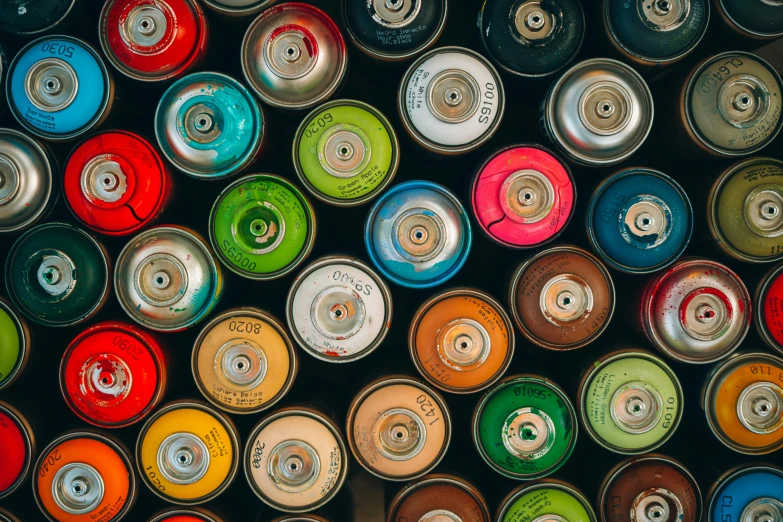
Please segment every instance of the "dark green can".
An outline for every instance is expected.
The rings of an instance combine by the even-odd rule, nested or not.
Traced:
[[[48,223],[34,227],[17,239],[10,250],[5,267],[5,281],[12,302],[28,319],[46,326],[71,326],[87,320],[94,316],[107,299],[109,292],[109,258],[104,248],[91,236],[82,230],[66,223]]]

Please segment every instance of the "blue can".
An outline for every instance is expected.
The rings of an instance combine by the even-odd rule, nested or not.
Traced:
[[[779,520],[783,509],[783,469],[765,464],[748,464],[731,470],[719,478],[709,494],[707,522],[740,522],[744,521]]]
[[[243,85],[229,76],[213,72],[203,72],[186,76],[171,85],[160,100],[155,117],[155,132],[157,140],[164,154],[179,170],[193,177],[204,179],[219,179],[239,173],[255,159],[261,148],[265,129],[265,122],[260,105]]]
[[[402,286],[413,288],[426,288],[438,285],[453,277],[463,266],[469,254],[472,242],[471,227],[467,213],[455,195],[442,185],[424,181],[409,181],[393,187],[371,209],[365,225],[365,244],[372,262],[385,277]]]
[[[99,125],[108,114],[114,96],[113,85],[109,72],[96,50],[86,43],[76,38],[60,35],[42,37],[26,45],[17,55],[11,63],[6,84],[6,94],[14,116],[26,130],[40,137],[56,141],[68,140],[76,137]]]
[[[691,237],[693,226],[693,214],[690,202],[685,192],[672,178],[655,170],[643,168],[630,168],[614,174],[601,183],[590,201],[587,221],[588,235],[593,248],[606,264],[622,272],[639,274],[653,272],[671,264],[683,253]]]

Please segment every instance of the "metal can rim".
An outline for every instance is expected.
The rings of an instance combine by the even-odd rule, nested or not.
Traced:
[[[314,271],[325,266],[339,263],[353,266],[362,270],[375,279],[384,300],[386,313],[386,324],[390,323],[393,316],[393,304],[390,289],[384,280],[367,264],[358,258],[345,255],[329,255],[317,259],[306,266],[295,278],[289,290],[286,301],[286,322],[296,343],[308,354],[323,361],[339,364],[353,362],[363,358],[376,350],[385,339],[389,331],[389,327],[384,327],[379,335],[370,345],[355,356],[344,358],[329,357],[314,350],[304,342],[294,324],[293,315],[293,299],[303,280]]]
[[[408,344],[409,354],[420,375],[431,385],[442,391],[457,394],[467,394],[476,393],[486,389],[498,382],[503,376],[507,370],[513,357],[515,346],[515,334],[514,325],[508,314],[499,301],[487,292],[476,288],[464,287],[456,287],[436,293],[419,306],[411,320],[408,330]],[[480,385],[469,388],[454,388],[435,381],[429,374],[425,372],[421,363],[415,355],[415,335],[423,317],[433,306],[446,299],[460,296],[468,296],[478,298],[490,304],[502,319],[509,333],[508,350],[503,363],[492,378]]]
[[[409,66],[401,80],[397,95],[397,110],[404,128],[411,138],[419,145],[431,152],[450,156],[464,154],[475,150],[492,138],[499,128],[503,118],[506,104],[503,82],[498,72],[490,61],[482,55],[468,48],[459,46],[444,46],[431,49],[420,56]],[[428,139],[415,128],[412,123],[405,107],[405,95],[407,90],[406,86],[412,75],[418,67],[431,57],[435,55],[450,52],[466,55],[475,59],[487,68],[497,85],[499,93],[497,114],[491,126],[478,138],[464,145],[454,146],[440,145]]]
[[[259,0],[254,4],[244,7],[234,7],[223,4],[216,0],[202,0],[206,7],[207,7],[215,12],[228,17],[242,17],[252,15],[258,13],[267,8],[271,7],[278,0]]]
[[[260,434],[263,429],[277,419],[292,415],[304,416],[319,422],[331,432],[337,442],[342,455],[342,466],[340,475],[335,485],[328,494],[312,504],[302,507],[282,506],[283,510],[287,513],[301,514],[321,507],[331,500],[341,489],[346,479],[350,459],[344,438],[338,426],[325,414],[315,409],[302,406],[290,406],[276,410],[265,417],[254,426],[247,438],[248,443],[243,453],[243,467],[245,476],[252,491],[264,504],[275,509],[282,509],[280,505],[267,498],[253,480],[252,473],[245,463],[251,460],[251,453],[253,449],[252,443]]]
[[[21,488],[29,477],[35,461],[37,461],[37,448],[35,434],[30,422],[22,412],[10,403],[0,400],[0,413],[4,413],[10,417],[21,429],[26,444],[29,451],[23,468],[17,479],[9,488],[4,491],[0,491],[0,499],[6,498]]]
[[[31,332],[20,311],[19,314],[4,298],[0,297],[0,311],[4,312],[10,317],[16,328],[20,339],[20,353],[12,371],[4,379],[0,384],[0,391],[9,387],[19,378],[29,359],[31,350]]]
[[[783,346],[775,341],[770,332],[763,319],[763,303],[770,286],[775,278],[783,274],[783,262],[770,268],[763,276],[755,291],[752,303],[754,306],[755,318],[754,322],[759,335],[765,343],[779,354],[783,354]]]
[[[358,100],[345,98],[329,101],[316,107],[305,116],[297,129],[292,145],[292,154],[295,171],[301,183],[313,197],[325,203],[339,207],[352,207],[362,205],[379,196],[392,181],[397,173],[400,161],[400,145],[396,132],[388,119],[375,107],[367,103]],[[315,114],[337,106],[347,106],[363,109],[381,121],[390,138],[392,151],[392,160],[384,180],[374,189],[363,196],[352,199],[343,199],[326,195],[320,192],[308,179],[302,168],[298,153],[298,147],[306,129],[306,125]]]
[[[756,39],[774,39],[783,36],[783,30],[778,32],[771,33],[767,33],[751,30],[740,24],[730,16],[725,8],[723,0],[717,0],[718,4],[718,10],[720,17],[737,31],[748,37]]]
[[[581,491],[571,484],[564,481],[552,478],[545,478],[521,484],[510,491],[501,502],[498,508],[496,519],[499,522],[503,520],[508,510],[518,498],[522,496],[538,489],[555,489],[566,493],[577,499],[588,514],[590,518],[590,522],[597,522],[597,518],[594,510],[590,503]]]
[[[204,522],[223,522],[218,517],[211,512],[204,509],[198,508],[183,509],[178,507],[174,507],[172,508],[167,508],[157,513],[150,518],[147,522],[164,522],[170,518],[168,517],[181,516],[196,516]]]
[[[430,485],[439,484],[446,484],[458,487],[469,494],[476,502],[482,510],[482,520],[489,522],[491,517],[487,503],[480,491],[472,483],[461,477],[453,474],[443,473],[432,473],[421,477],[403,486],[394,496],[391,501],[387,510],[387,515],[386,522],[395,522],[393,515],[407,496],[416,490]]]

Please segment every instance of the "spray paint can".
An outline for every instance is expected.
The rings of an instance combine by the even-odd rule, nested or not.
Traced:
[[[521,485],[511,491],[501,503],[496,518],[497,522],[514,522],[520,520],[534,520],[538,518],[545,520],[556,520],[560,522],[596,522],[597,518],[590,504],[581,492],[571,485],[567,483],[553,479],[545,479]]]
[[[715,4],[718,12],[723,20],[731,29],[744,36],[756,39],[773,39],[783,36],[783,6],[773,1],[761,0],[717,0]]]
[[[23,37],[38,35],[45,32],[68,29],[76,22],[85,17],[87,2],[80,0],[40,0],[21,4],[14,2],[0,4],[0,31]]]
[[[16,408],[10,404],[0,401],[0,443],[4,449],[0,457],[0,499],[4,499],[20,489],[29,478],[36,455],[36,439],[32,426],[26,417]]]
[[[733,520],[756,520],[761,519],[776,522],[780,520],[783,503],[783,471],[779,467],[763,464],[749,463],[729,470],[720,476],[707,494],[707,514],[706,521],[711,522],[720,522],[725,517],[729,517]]]
[[[29,359],[31,348],[31,333],[24,319],[11,305],[8,301],[0,296],[0,390],[6,389],[16,381],[24,370]]]
[[[153,516],[148,522],[223,522],[223,520],[211,512],[201,508],[169,508]]]
[[[480,492],[473,484],[457,476],[442,474],[431,474],[414,481],[403,487],[392,500],[388,509],[387,522],[432,521],[490,522],[491,518],[488,506]]]
[[[755,310],[755,321],[756,329],[763,341],[772,349],[783,355],[783,265],[777,265],[765,274],[758,286],[754,296]]]

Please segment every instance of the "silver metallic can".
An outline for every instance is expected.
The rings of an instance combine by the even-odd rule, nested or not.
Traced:
[[[702,404],[710,429],[723,444],[735,451],[749,455],[767,454],[783,448],[783,359],[762,352],[736,353],[712,370],[707,379],[702,396]]]
[[[491,138],[497,130],[502,119],[505,105],[505,95],[501,78],[491,63],[478,53],[462,47],[441,47],[427,52],[414,62],[403,77],[398,93],[398,109],[404,128],[418,144],[435,153],[447,155],[463,154],[477,148]]]
[[[651,92],[642,77],[631,67],[615,60],[599,58],[579,62],[562,75],[551,87],[543,103],[541,118],[542,131],[564,155],[577,163],[588,166],[604,166],[616,164],[628,158],[643,144],[652,127],[654,111]]]
[[[319,259],[305,268],[297,277],[290,289],[286,305],[286,317],[288,325],[297,343],[307,352],[317,358],[329,362],[348,362],[357,360],[368,355],[382,343],[390,328],[392,313],[392,299],[388,286],[369,266],[357,259],[338,256],[332,256]]]
[[[710,260],[689,258],[680,260],[652,278],[645,287],[639,308],[643,330],[652,344],[663,354],[677,361],[698,364],[712,363],[726,357],[738,347],[749,330],[751,319],[751,300],[747,289],[739,277],[726,266]]]
[[[157,226],[134,237],[123,249],[118,258],[115,271],[115,283],[118,300],[125,311],[136,322],[152,330],[172,332],[183,330],[197,323],[206,317],[220,298],[223,285],[221,269],[212,251],[204,240],[186,228],[174,226]]]
[[[307,109],[321,103],[334,94],[341,84],[347,70],[347,54],[344,40],[337,25],[328,15],[316,7],[301,3],[291,2],[277,5],[262,12],[249,27],[242,43],[241,58],[244,75],[249,85],[264,102],[276,107],[293,110]]]
[[[56,164],[48,151],[38,142],[22,133],[12,129],[0,129],[0,234],[18,232],[32,226],[47,215],[56,200],[56,188],[54,178],[56,174]]]

